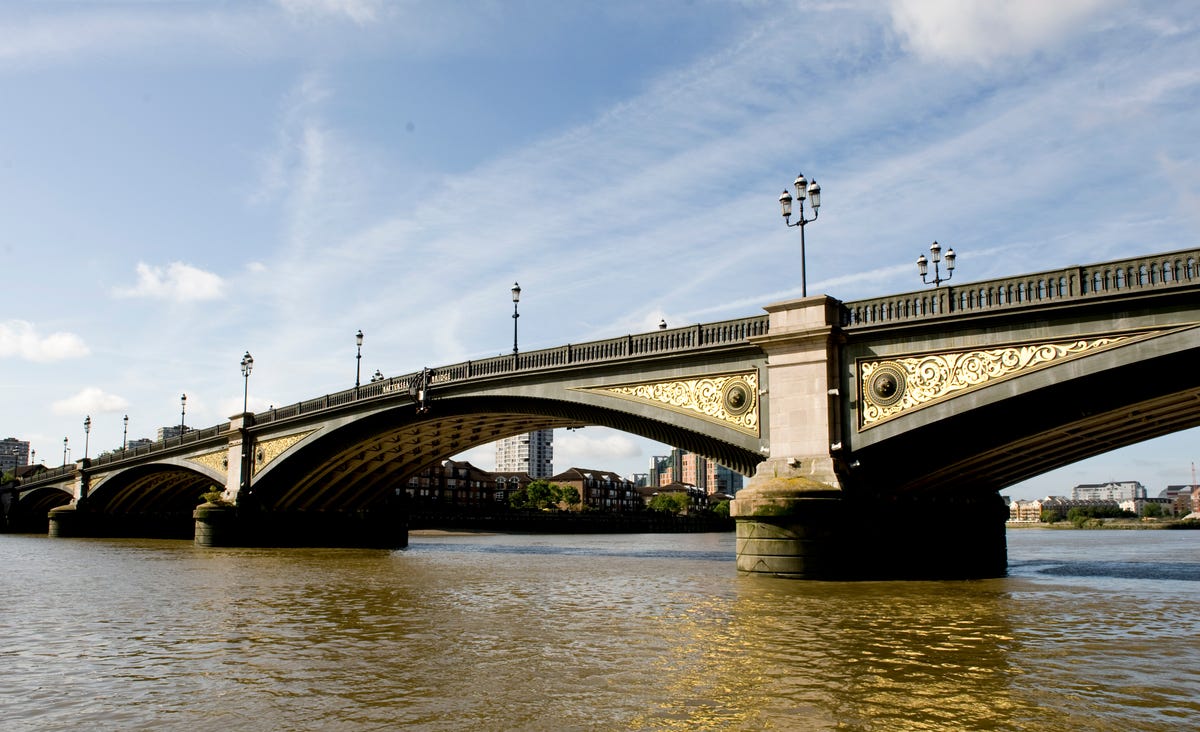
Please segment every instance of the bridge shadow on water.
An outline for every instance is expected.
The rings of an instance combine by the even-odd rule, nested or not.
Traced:
[[[592,546],[571,546],[547,544],[497,544],[463,543],[422,540],[411,544],[403,551],[407,554],[436,553],[459,553],[463,554],[568,556],[661,559],[681,559],[718,562],[729,564],[733,557],[729,550],[709,551],[651,548],[632,546],[619,548]]]
[[[1027,576],[1034,575],[1060,577],[1078,577],[1177,581],[1200,582],[1200,563],[1195,562],[1175,563],[1128,562],[1116,561],[1077,561],[1032,560],[1028,561],[1009,561],[1009,576]]]

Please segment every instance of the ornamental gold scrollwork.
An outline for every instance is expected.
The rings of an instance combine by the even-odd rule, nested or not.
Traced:
[[[313,430],[257,442],[254,452],[254,474],[258,473],[267,465],[291,447],[302,440],[314,431]]]
[[[223,449],[188,458],[189,462],[194,462],[219,474],[224,474],[227,468],[226,462],[228,458],[228,449]]]
[[[623,398],[664,407],[671,410],[695,415],[730,426],[742,432],[757,436],[759,431],[758,375],[756,370],[741,373],[644,383],[584,388],[588,391],[603,392]]]
[[[1104,337],[907,357],[859,362],[859,381],[861,388],[860,429],[868,428],[910,410],[922,407],[948,396],[974,389],[985,384],[1118,345],[1134,339],[1134,334]]]

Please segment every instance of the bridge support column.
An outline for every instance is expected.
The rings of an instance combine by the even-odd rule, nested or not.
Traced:
[[[258,510],[247,505],[229,506],[203,504],[194,510],[195,529],[194,540],[198,546],[209,547],[257,546],[272,547],[304,546],[353,547],[397,549],[408,546],[407,513],[401,505],[371,511],[349,512],[302,512],[280,513]]]
[[[853,497],[845,494],[803,497],[741,506],[750,514],[737,516],[737,564],[739,571],[790,578],[824,580],[887,579],[966,579],[1004,576],[1007,567],[1005,527],[1007,508],[997,492],[974,496],[906,497],[867,495]]]
[[[961,578],[1002,576],[1006,570],[1005,507],[997,492],[971,491],[969,485],[951,496],[901,496],[887,491],[887,486],[859,486],[844,470],[839,386],[841,333],[837,301],[821,295],[769,306],[769,335],[754,340],[768,355],[770,456],[731,504],[731,514],[736,520],[736,550],[738,571],[784,577],[827,580],[866,579]]]
[[[737,521],[737,564],[740,571],[794,577],[824,577],[833,572],[841,552],[839,546],[844,514],[843,481],[835,454],[841,447],[835,444],[840,433],[837,394],[840,332],[837,301],[824,295],[766,306],[769,317],[769,335],[751,340],[768,354],[770,457],[760,464],[754,476],[731,504],[731,514]]]
[[[69,504],[49,510],[48,515],[48,529],[47,533],[49,537],[66,538],[93,537],[97,536],[99,520],[96,514],[79,507],[75,504]]]

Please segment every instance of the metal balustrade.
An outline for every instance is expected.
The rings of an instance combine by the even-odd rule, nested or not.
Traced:
[[[753,317],[658,331],[603,340],[475,360],[429,369],[424,375],[430,386],[551,370],[567,367],[744,344],[748,338],[767,334],[768,318],[764,315]],[[421,383],[422,372],[389,378],[321,397],[255,414],[254,419],[256,426],[362,401],[409,393]]]
[[[1127,294],[1140,290],[1155,290],[1200,284],[1200,250],[1193,249],[1084,266],[1078,266],[1002,279],[945,287],[842,303],[842,326],[846,329],[894,324],[933,318],[1004,310],[1069,301],[1079,301],[1116,294]]]

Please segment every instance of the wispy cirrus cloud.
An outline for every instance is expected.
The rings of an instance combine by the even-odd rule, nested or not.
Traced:
[[[374,22],[379,18],[382,7],[380,0],[276,0],[276,4],[286,12],[295,17],[313,21],[331,18],[341,18],[348,19],[360,25],[364,25]]]
[[[67,332],[55,332],[42,335],[32,323],[21,320],[10,320],[5,322],[0,322],[0,358],[14,357],[34,362],[43,363],[85,357],[91,352],[79,335]]]
[[[185,44],[223,48],[260,48],[271,39],[264,31],[270,29],[269,18],[260,12],[224,9],[220,12],[199,11],[179,5],[147,6],[134,9],[115,6],[94,5],[68,9],[63,13],[52,14],[11,12],[13,8],[0,9],[0,63],[23,63],[76,58],[99,52],[137,53],[145,49],[167,46],[176,49]]]
[[[225,294],[225,283],[220,276],[180,262],[173,262],[164,267],[159,267],[140,262],[136,266],[137,282],[133,286],[113,289],[113,294],[118,297],[129,298],[144,298],[183,301],[195,301],[217,299]]]

